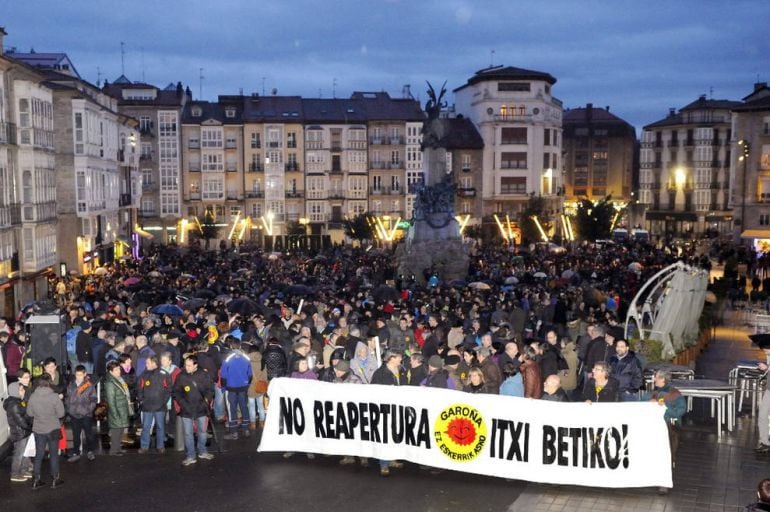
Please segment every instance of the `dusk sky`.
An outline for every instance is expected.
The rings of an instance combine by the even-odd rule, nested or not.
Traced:
[[[84,78],[96,84],[98,67],[103,78],[112,81],[121,74],[120,41],[125,43],[125,75],[133,81],[144,81],[161,87],[181,80],[199,98],[199,68],[203,68],[203,99],[215,100],[217,95],[270,91],[274,88],[282,95],[346,97],[353,91],[386,91],[400,97],[403,85],[410,84],[413,95],[424,102],[427,79],[438,87],[446,79],[450,90],[463,84],[475,71],[493,64],[521,67],[550,73],[558,79],[552,91],[568,108],[586,105],[606,106],[638,128],[666,116],[669,107],[682,107],[702,94],[718,99],[740,99],[750,92],[755,81],[770,81],[770,38],[767,34],[770,0],[630,1],[551,0],[542,2],[465,0],[295,1],[179,0],[118,2],[75,0],[0,0],[0,25],[6,28],[5,46],[23,51],[66,52]]]

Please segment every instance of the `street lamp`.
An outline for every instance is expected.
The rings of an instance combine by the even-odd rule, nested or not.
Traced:
[[[675,168],[674,177],[675,183],[678,188],[683,188],[686,182],[686,170],[681,167]]]
[[[738,158],[738,160],[743,162],[743,187],[741,210],[741,230],[745,232],[745,213],[747,189],[747,166],[750,153],[750,145],[746,140],[742,139],[738,141],[738,145],[742,148],[742,153]]]

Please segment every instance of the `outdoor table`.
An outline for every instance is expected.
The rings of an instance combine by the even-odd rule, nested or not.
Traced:
[[[722,438],[722,426],[725,425],[728,431],[732,432],[735,424],[735,411],[734,402],[735,386],[728,382],[709,379],[704,379],[684,380],[680,379],[671,381],[672,386],[679,390],[682,395],[688,398],[688,410],[691,410],[691,398],[705,398],[711,400],[711,414],[713,418],[716,410],[718,440]]]
[[[758,407],[765,384],[764,373],[758,369],[758,365],[759,361],[751,360],[742,360],[737,362],[735,367],[729,372],[729,382],[737,387],[738,397],[737,411],[742,412],[744,396],[750,399],[750,414],[753,417]]]
[[[687,380],[692,380],[695,376],[695,372],[690,367],[686,366],[669,363],[656,363],[648,365],[645,369],[643,376],[644,376],[645,388],[649,391],[653,390],[654,385],[653,381],[655,372],[659,370],[664,370],[669,372],[672,380],[676,379]]]

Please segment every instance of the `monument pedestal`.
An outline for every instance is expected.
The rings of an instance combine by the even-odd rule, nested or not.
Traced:
[[[423,220],[415,221],[404,243],[400,244],[396,251],[396,256],[399,261],[398,274],[406,277],[413,275],[418,283],[425,285],[426,281],[423,273],[426,268],[435,272],[439,279],[444,282],[459,279],[465,279],[467,275],[469,260],[468,248],[459,237],[459,225],[453,217],[448,224],[441,228],[435,228]]]

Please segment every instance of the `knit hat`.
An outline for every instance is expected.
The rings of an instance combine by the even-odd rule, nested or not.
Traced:
[[[429,358],[428,364],[429,366],[440,370],[443,369],[444,363],[440,356],[436,355],[434,355]]]
[[[444,363],[444,364],[449,365],[454,365],[459,364],[461,360],[459,355],[453,354],[446,356]]]

